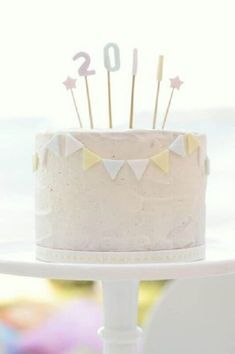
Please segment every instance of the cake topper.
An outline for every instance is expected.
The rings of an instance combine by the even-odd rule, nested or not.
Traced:
[[[76,79],[74,79],[68,76],[66,80],[62,83],[65,85],[66,89],[70,91],[71,93],[72,98],[76,113],[79,121],[80,127],[81,128],[83,127],[82,124],[80,116],[76,102],[74,95],[73,89],[77,88],[76,87]]]
[[[156,127],[157,116],[158,106],[159,96],[160,90],[160,86],[162,79],[163,73],[163,69],[164,57],[163,55],[159,55],[158,61],[157,74],[157,86],[155,102],[153,118],[153,124],[152,128],[155,129]]]
[[[138,60],[138,52],[136,48],[134,49],[133,50],[133,56],[132,73],[132,79],[131,96],[130,114],[129,123],[129,128],[131,129],[133,128],[133,124],[134,106],[134,102],[135,84],[135,80],[137,72]]]
[[[174,92],[175,89],[179,90],[181,85],[183,84],[183,81],[180,80],[179,76],[174,77],[176,78],[171,78],[170,81],[171,82],[170,87],[172,88],[170,97],[165,114],[162,126],[162,129],[164,129],[166,124],[166,122],[170,107],[172,99]]]
[[[116,71],[120,70],[120,55],[119,48],[116,43],[108,43],[104,48],[104,65],[107,71],[107,75],[108,93],[108,101],[109,121],[109,128],[113,128],[112,117],[112,108],[111,89],[111,77],[110,73]],[[113,59],[114,59],[111,63],[110,56],[110,49],[114,50],[113,51]]]
[[[104,66],[107,72],[107,82],[108,104],[109,129],[113,129],[112,102],[112,96],[111,73],[120,70],[120,51],[118,45],[111,42],[106,44],[103,50],[103,54]],[[96,71],[90,68],[91,59],[88,53],[82,51],[73,56],[73,61],[82,60],[78,70],[79,75],[84,77],[85,81],[90,127],[92,129],[94,128],[93,119],[92,108],[90,96],[90,92],[88,80],[88,76],[94,75]],[[134,47],[132,57],[132,71],[130,103],[129,120],[128,125],[129,129],[133,129],[134,123],[135,90],[138,65],[138,50]],[[156,76],[157,80],[155,101],[153,114],[152,129],[156,129],[157,124],[159,100],[160,94],[161,84],[163,77],[164,56],[159,54],[157,66],[157,74]],[[179,90],[183,83],[178,76],[170,79],[171,93],[164,116],[162,126],[161,128],[164,129],[166,124],[173,96],[175,89]],[[68,91],[70,90],[81,129],[82,128],[82,124],[75,99],[73,89],[76,89],[76,79],[69,77],[63,82]]]
[[[91,104],[89,87],[88,80],[88,76],[94,75],[96,73],[95,70],[92,70],[88,69],[90,64],[90,57],[88,53],[84,52],[78,52],[73,58],[74,61],[79,59],[81,58],[85,59],[84,60],[82,64],[78,70],[79,75],[84,77],[85,78],[85,82],[87,99],[88,108],[90,124],[90,128],[92,129],[94,128],[93,121],[92,111]]]

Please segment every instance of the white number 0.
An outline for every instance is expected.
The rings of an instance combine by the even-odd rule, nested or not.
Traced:
[[[119,48],[116,43],[108,43],[104,48],[104,65],[107,70],[107,71],[111,72],[119,70],[120,66],[120,53]],[[112,49],[113,53],[113,61],[111,61],[110,56],[110,49]]]

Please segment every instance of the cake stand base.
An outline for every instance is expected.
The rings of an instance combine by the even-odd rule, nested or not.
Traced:
[[[101,281],[103,286],[104,326],[99,332],[104,344],[104,354],[141,354],[141,329],[137,326],[138,292],[138,288],[140,280],[150,280],[173,279],[203,277],[235,273],[235,246],[233,237],[226,240],[225,236],[212,239],[207,244],[207,254],[204,260],[195,262],[134,264],[99,264],[65,263],[48,263],[35,260],[35,249],[32,243],[24,242],[2,243],[0,246],[0,273],[55,279],[74,280],[97,280]]]
[[[143,331],[137,326],[138,293],[139,281],[102,281],[103,289],[104,323],[104,327],[99,330],[98,333],[101,337],[103,341],[103,354],[135,354],[139,352],[140,342],[139,340]]]

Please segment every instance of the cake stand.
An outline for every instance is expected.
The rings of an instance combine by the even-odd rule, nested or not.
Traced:
[[[138,289],[140,280],[154,280],[205,277],[235,273],[235,240],[220,237],[209,240],[207,247],[207,255],[205,260],[196,262],[186,263],[131,264],[121,264],[116,265],[108,264],[79,264],[45,263],[34,260],[34,245],[27,242],[22,242],[2,243],[0,247],[0,273],[10,274],[34,277],[73,280],[100,280],[103,286],[104,322],[104,327],[99,330],[99,334],[103,340],[103,354],[136,354],[140,352],[140,339],[142,331],[137,325]]]

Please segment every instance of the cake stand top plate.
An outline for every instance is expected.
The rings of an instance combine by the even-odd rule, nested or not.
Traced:
[[[22,242],[0,243],[0,273],[7,274],[46,278],[74,280],[146,280],[151,280],[174,279],[184,278],[203,277],[235,273],[235,238],[226,239],[222,236],[214,238],[210,238],[207,244],[207,251],[206,260],[188,263],[167,263],[145,264],[86,264],[46,263],[35,260],[34,251],[34,244],[27,242]]]

